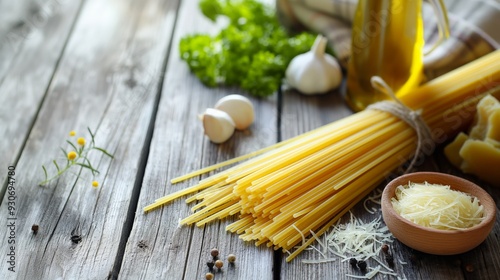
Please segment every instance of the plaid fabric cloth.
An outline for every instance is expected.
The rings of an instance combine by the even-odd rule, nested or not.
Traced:
[[[500,0],[444,0],[448,14],[450,29],[450,37],[430,54],[424,57],[425,72],[428,79],[438,76],[484,55],[500,47]],[[328,38],[330,45],[334,50],[342,66],[346,67],[350,55],[351,41],[351,26],[358,0],[275,0],[279,19],[285,27],[293,31],[308,30],[322,34]],[[424,2],[423,9],[423,15],[426,45],[430,45],[438,39],[438,32],[435,15],[430,5]]]

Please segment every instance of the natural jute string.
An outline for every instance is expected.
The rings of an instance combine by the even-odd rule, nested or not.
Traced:
[[[387,112],[401,119],[411,126],[417,132],[417,145],[414,157],[413,158],[405,172],[406,173],[412,169],[415,164],[418,157],[422,151],[423,144],[430,141],[434,144],[434,140],[430,129],[421,116],[420,112],[412,110],[401,102],[396,96],[390,86],[388,86],[382,78],[378,76],[373,76],[371,79],[371,83],[374,88],[379,91],[386,94],[391,97],[393,101],[381,101],[368,106],[367,109],[379,110],[382,111]]]

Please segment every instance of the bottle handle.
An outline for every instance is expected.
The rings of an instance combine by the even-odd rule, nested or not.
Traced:
[[[433,51],[444,41],[448,38],[450,34],[448,18],[445,5],[444,6],[443,0],[427,0],[432,7],[437,17],[437,24],[439,37],[437,41],[433,45],[431,48],[424,53],[424,56],[429,54]]]

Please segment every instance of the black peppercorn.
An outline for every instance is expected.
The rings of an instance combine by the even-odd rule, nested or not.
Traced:
[[[367,263],[365,261],[361,260],[357,262],[357,265],[362,271],[366,270],[367,266]]]
[[[37,224],[33,224],[31,228],[33,233],[34,234],[36,235],[39,229],[39,226]]]
[[[357,262],[356,258],[351,258],[349,261],[350,265],[354,267],[356,267],[357,263]]]
[[[465,270],[468,272],[473,272],[474,270],[474,266],[472,264],[468,264],[465,266]]]
[[[213,261],[209,261],[208,260],[207,265],[210,271],[212,271],[215,264]]]
[[[409,258],[409,260],[413,263],[417,263],[415,262],[419,261],[419,256],[413,253],[412,253]]]
[[[211,251],[211,256],[215,259],[217,258],[219,254],[219,250],[217,248],[213,248]]]
[[[384,253],[388,253],[389,249],[389,246],[386,244],[384,244],[381,248]]]
[[[389,254],[385,256],[385,259],[389,266],[392,267],[394,266],[394,259],[392,255]]]

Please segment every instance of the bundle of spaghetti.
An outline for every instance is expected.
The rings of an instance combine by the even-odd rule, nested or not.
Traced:
[[[180,222],[184,224],[195,224],[200,226],[217,219],[238,215],[238,219],[226,227],[228,231],[238,233],[243,240],[251,241],[288,252],[298,246],[295,251],[288,256],[287,261],[291,260],[369,193],[395,170],[415,155],[418,141],[416,128],[392,113],[377,109],[367,109],[317,129],[255,153],[259,155],[224,171],[215,174],[186,189],[159,199],[143,210],[149,211],[183,195],[198,192],[186,201],[199,203],[192,208],[194,213]],[[474,115],[475,104],[487,94],[500,95],[500,51],[496,51],[449,73],[435,79],[407,94],[398,98],[412,110],[418,110],[433,136],[433,141],[440,143],[452,137],[469,124]]]

